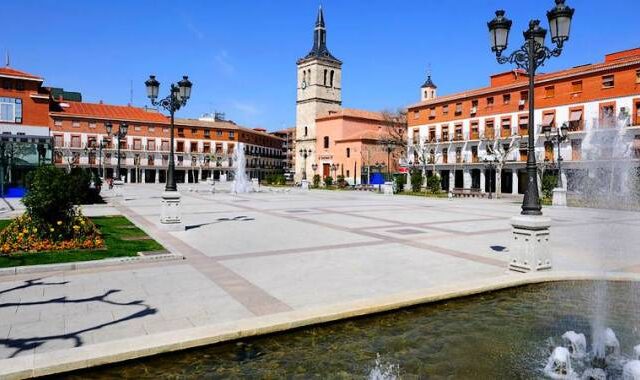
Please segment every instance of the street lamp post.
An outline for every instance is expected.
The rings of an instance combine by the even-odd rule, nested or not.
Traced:
[[[121,163],[121,155],[120,150],[121,144],[121,140],[125,138],[128,132],[128,125],[124,122],[120,124],[117,132],[113,133],[113,127],[112,123],[108,122],[104,124],[108,135],[109,136],[113,136],[118,139],[117,152],[117,163],[115,175],[115,179],[118,181],[121,181],[120,171]]]
[[[485,165],[489,170],[489,187],[488,185],[489,190],[488,199],[492,199],[493,177],[494,177],[493,173],[494,173],[496,167],[497,161],[496,157],[494,155],[490,155],[489,157],[484,156],[483,161]]]
[[[301,148],[299,151],[300,155],[303,159],[303,167],[301,184],[301,188],[305,190],[309,190],[309,184],[307,179],[306,164],[308,156],[310,156],[312,152],[312,150],[307,148]]]
[[[180,206],[180,196],[178,192],[175,177],[174,144],[174,124],[175,112],[185,106],[191,95],[192,83],[188,80],[188,76],[184,76],[177,84],[171,83],[169,95],[162,99],[157,100],[159,91],[160,82],[156,80],[155,75],[150,75],[149,79],[144,82],[147,90],[147,95],[150,100],[152,105],[161,107],[170,113],[170,150],[165,189],[162,198],[162,202],[161,223],[166,227],[172,228],[176,225],[179,230],[181,225]]]
[[[563,159],[561,153],[561,143],[568,141],[568,124],[564,122],[560,128],[553,128],[550,126],[543,127],[543,131],[545,136],[546,141],[551,143],[557,146],[558,156],[558,171],[556,187],[553,190],[553,200],[552,204],[555,206],[566,206],[566,191],[563,184],[562,175],[562,163]]]
[[[393,150],[394,150],[395,146],[395,145],[392,141],[388,141],[386,142],[385,143],[385,149],[387,153],[387,181],[390,181],[391,176],[390,175],[390,167],[391,169],[390,162],[390,155]]]
[[[496,17],[487,24],[490,38],[491,48],[500,64],[511,63],[526,71],[528,76],[528,152],[526,168],[527,172],[527,186],[523,200],[521,216],[512,219],[514,239],[518,249],[513,250],[513,256],[508,267],[513,270],[527,272],[533,270],[551,269],[551,263],[548,250],[548,242],[550,219],[542,217],[537,180],[537,171],[535,155],[534,102],[534,83],[536,70],[543,65],[546,60],[552,57],[557,57],[561,54],[563,45],[569,38],[571,21],[575,10],[564,4],[566,0],[555,0],[555,7],[546,13],[551,33],[551,40],[556,46],[552,49],[545,46],[546,30],[540,26],[540,20],[530,20],[528,29],[523,33],[525,42],[520,48],[507,56],[501,56],[507,47],[512,21],[506,18],[504,10],[495,11]]]

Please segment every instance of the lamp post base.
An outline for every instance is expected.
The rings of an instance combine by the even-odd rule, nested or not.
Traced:
[[[162,227],[169,230],[185,230],[181,220],[181,212],[180,208],[181,196],[177,191],[164,191],[161,196],[162,200],[161,215],[160,222]]]
[[[519,215],[511,219],[513,239],[513,245],[510,253],[508,269],[514,271],[526,273],[526,272],[548,270],[552,269],[552,263],[549,242],[551,219],[543,216]]]
[[[552,204],[553,206],[562,207],[566,207],[567,205],[567,192],[568,191],[563,188],[558,187],[553,189],[553,193]]]
[[[123,194],[124,181],[120,180],[121,179],[117,179],[113,181],[113,187],[114,193],[116,197],[121,197]]]
[[[386,195],[393,195],[394,193],[393,186],[393,182],[390,182],[388,181],[384,183],[383,188],[383,193]]]
[[[309,181],[307,180],[301,180],[301,189],[304,190],[309,190]]]

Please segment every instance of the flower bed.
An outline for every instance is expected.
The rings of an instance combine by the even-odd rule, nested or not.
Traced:
[[[23,252],[56,251],[75,249],[90,249],[101,248],[105,246],[101,233],[92,221],[82,215],[79,211],[75,211],[73,216],[64,220],[59,220],[54,223],[38,222],[28,214],[23,215],[15,219],[4,229],[0,233],[0,254],[8,255]]]

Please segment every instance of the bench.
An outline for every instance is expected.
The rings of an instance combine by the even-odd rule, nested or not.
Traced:
[[[451,192],[454,198],[455,197],[481,197],[483,198],[487,195],[479,189],[473,188],[454,188]]]

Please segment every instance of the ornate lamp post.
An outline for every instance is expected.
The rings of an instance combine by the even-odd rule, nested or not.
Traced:
[[[302,180],[305,181],[307,180],[306,166],[306,162],[307,158],[311,155],[312,151],[311,149],[304,148],[299,150],[300,156],[304,159],[303,164]]]
[[[562,167],[561,167],[563,159],[561,153],[561,143],[568,141],[568,124],[564,122],[560,128],[553,128],[550,126],[543,127],[543,131],[545,136],[545,140],[557,146],[558,156],[558,171],[556,188],[553,189],[553,206],[566,206],[566,191],[564,188],[562,178]]]
[[[519,271],[550,269],[551,265],[548,255],[548,239],[550,222],[549,218],[541,218],[542,214],[538,190],[535,151],[534,108],[534,82],[536,70],[543,65],[546,60],[552,57],[557,57],[561,54],[564,42],[569,39],[571,21],[575,10],[564,4],[566,0],[555,0],[556,6],[547,13],[551,35],[551,41],[556,45],[552,50],[544,45],[547,31],[541,27],[539,20],[531,20],[528,29],[523,33],[525,42],[520,48],[507,56],[501,56],[508,46],[508,38],[512,22],[504,16],[506,11],[502,10],[495,11],[496,17],[488,23],[491,48],[500,64],[511,63],[526,71],[529,79],[528,104],[529,117],[528,126],[527,186],[523,201],[521,217],[517,217],[512,220],[515,242],[519,247],[508,268]],[[536,245],[537,240],[542,243]],[[531,236],[528,240],[525,235]]]
[[[387,179],[385,180],[389,181],[390,179],[390,155],[393,150],[394,150],[395,146],[395,145],[393,141],[386,141],[384,144],[385,151],[387,152]]]
[[[493,199],[492,194],[493,182],[494,172],[496,168],[496,165],[498,161],[496,157],[493,155],[488,155],[483,158],[483,161],[485,165],[489,170],[489,192],[488,199]]]
[[[127,136],[128,130],[128,125],[124,122],[120,124],[117,132],[113,133],[113,126],[111,122],[107,122],[105,125],[106,131],[108,136],[114,136],[118,140],[117,151],[117,163],[115,175],[116,181],[122,182],[120,174],[121,158],[120,148],[121,146],[121,140]]]
[[[191,95],[192,83],[188,80],[188,76],[184,76],[177,84],[171,83],[169,95],[162,99],[157,100],[159,91],[160,82],[156,80],[155,75],[150,75],[149,79],[145,83],[147,91],[147,95],[150,100],[152,105],[162,107],[170,113],[170,150],[165,190],[162,196],[162,200],[163,206],[161,214],[161,223],[168,227],[181,224],[181,218],[179,209],[180,205],[180,196],[177,190],[175,179],[174,142],[174,116],[176,111],[185,106]]]

